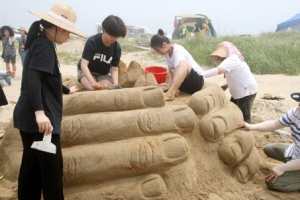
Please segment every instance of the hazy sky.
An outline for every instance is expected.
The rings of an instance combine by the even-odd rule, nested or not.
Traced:
[[[231,35],[246,34],[257,35],[262,32],[266,32],[275,31],[278,24],[296,15],[300,10],[300,0],[204,0],[206,1],[198,0],[138,0],[64,0],[59,1],[51,0],[10,0],[1,4],[0,26],[5,25],[9,25],[17,29],[20,26],[24,26],[28,29],[33,21],[39,20],[39,18],[29,13],[28,10],[44,12],[48,11],[55,2],[65,2],[74,8],[78,15],[76,24],[76,28],[83,33],[90,36],[96,33],[96,23],[101,23],[105,17],[111,14],[116,15],[122,18],[126,24],[131,24],[145,26],[155,34],[160,27],[167,33],[173,33],[173,24],[175,15],[188,14],[204,14],[210,18],[215,29],[219,35]]]

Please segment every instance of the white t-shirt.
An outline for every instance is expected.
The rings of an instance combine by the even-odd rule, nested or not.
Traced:
[[[186,60],[197,73],[197,74],[202,75],[203,73],[202,69],[197,63],[186,49],[180,45],[174,44],[173,53],[172,57],[169,56],[169,54],[166,54],[165,57],[166,60],[165,61],[166,65],[168,65],[174,74],[175,69],[178,65],[180,61],[185,60]]]
[[[258,87],[255,79],[251,72],[249,67],[246,62],[242,60],[236,55],[231,55],[231,56],[225,59],[219,66],[220,66],[226,70],[225,75],[229,90],[230,93],[234,99],[238,99],[257,93],[258,89]]]

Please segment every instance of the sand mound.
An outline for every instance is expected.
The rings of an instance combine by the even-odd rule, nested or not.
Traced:
[[[252,133],[239,131],[232,131],[238,122],[242,121],[242,113],[235,105],[228,101],[219,86],[215,84],[206,84],[203,90],[192,95],[187,105],[181,105],[165,106],[162,90],[156,86],[89,92],[79,92],[73,95],[64,96],[64,104],[61,141],[63,150],[65,195],[67,199],[114,199],[118,198],[125,199],[193,199],[197,197],[206,199],[211,196],[220,196],[220,199],[235,199],[234,193],[225,194],[229,187],[234,192],[240,193],[240,186],[252,179],[261,164],[257,150],[254,145],[254,138]],[[22,151],[21,141],[18,132],[11,123],[6,130],[0,149],[2,159],[0,170],[5,176],[5,181],[15,182],[17,178]]]

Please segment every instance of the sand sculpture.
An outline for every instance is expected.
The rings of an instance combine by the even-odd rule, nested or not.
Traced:
[[[64,177],[65,195],[66,199],[86,200],[115,199],[222,199],[219,195],[230,191],[226,198],[235,199],[236,184],[242,184],[250,180],[259,168],[259,156],[253,142],[252,132],[234,131],[235,126],[242,120],[242,114],[238,107],[227,100],[223,91],[218,85],[206,82],[202,90],[192,95],[187,105],[178,105],[166,106],[162,90],[156,86],[146,86],[134,88],[125,88],[117,90],[79,92],[72,95],[64,96],[64,104],[61,141],[63,150],[64,164]],[[0,170],[5,177],[0,184],[12,185],[9,189],[13,191],[11,198],[16,198],[16,185],[22,152],[22,146],[20,136],[17,129],[10,123],[6,130],[0,149],[1,160]],[[65,78],[65,84],[73,78]]]

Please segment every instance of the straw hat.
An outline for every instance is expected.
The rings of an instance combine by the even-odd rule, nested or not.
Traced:
[[[227,57],[227,51],[226,51],[224,42],[221,42],[218,46],[216,51],[215,51],[210,55],[210,59],[214,60],[215,61],[216,61],[220,58],[218,57],[225,58]]]
[[[18,30],[19,31],[26,31],[26,28],[22,26],[20,26]]]
[[[31,13],[41,18],[42,19],[51,23],[76,35],[86,38],[84,35],[75,29],[75,24],[77,17],[76,11],[73,8],[66,4],[62,3],[57,3],[52,6],[52,8],[46,13],[37,12],[33,11],[28,11]]]
[[[265,93],[263,96],[264,99],[272,99],[273,95],[270,93]]]

